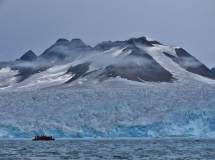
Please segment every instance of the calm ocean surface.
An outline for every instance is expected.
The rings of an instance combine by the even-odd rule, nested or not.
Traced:
[[[13,160],[26,159],[44,160],[73,159],[179,159],[198,159],[202,160],[207,159],[215,160],[215,139],[202,139],[198,140],[192,139],[70,139],[68,140],[42,141],[20,140],[0,140],[0,159],[4,160],[15,159]]]

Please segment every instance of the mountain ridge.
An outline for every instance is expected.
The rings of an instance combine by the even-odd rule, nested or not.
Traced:
[[[189,79],[193,76],[195,80],[208,81],[212,82],[215,78],[215,74],[203,64],[182,48],[164,45],[155,40],[143,36],[138,38],[133,38],[123,41],[104,41],[92,47],[86,44],[80,38],[75,38],[70,41],[66,39],[60,38],[40,55],[38,57],[30,50],[20,57],[18,61],[0,63],[0,89],[5,87],[14,88],[31,88],[31,86],[37,86],[40,88],[51,86],[67,84],[82,84],[89,85],[101,83],[114,78],[120,77],[127,80],[143,83],[150,82],[159,82],[176,83],[184,79]]]

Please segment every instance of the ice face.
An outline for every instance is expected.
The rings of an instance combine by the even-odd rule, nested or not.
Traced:
[[[104,83],[84,89],[71,88],[58,90],[53,89],[27,92],[0,92],[0,138],[31,138],[37,135],[45,134],[46,135],[51,135],[56,138],[89,137],[181,137],[206,137],[215,138],[215,85],[201,83],[194,81],[191,83],[146,83],[140,85],[136,83],[128,83],[125,81],[108,81]]]

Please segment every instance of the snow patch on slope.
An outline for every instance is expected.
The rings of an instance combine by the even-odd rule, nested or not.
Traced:
[[[110,55],[113,57],[116,57],[122,53],[124,52],[122,51],[128,47],[129,46],[127,46],[123,48],[119,50],[118,50]]]
[[[145,51],[151,56],[152,56],[154,60],[158,62],[161,66],[171,73],[172,73],[174,78],[175,78],[180,82],[186,82],[190,81],[195,80],[205,83],[210,84],[215,84],[215,80],[210,79],[193,73],[187,71],[179,65],[176,63],[170,58],[163,54],[164,50],[164,48],[157,45],[160,47],[148,47],[140,46],[138,47],[142,49]],[[174,53],[176,52],[172,52],[172,56]],[[169,52],[167,52],[171,54],[169,49]]]
[[[146,37],[146,40],[149,41],[153,41],[155,40],[148,37]]]
[[[0,74],[5,73],[7,73],[11,71],[12,70],[8,67],[0,69]]]
[[[161,45],[155,44],[153,44],[159,51],[163,53],[164,52],[166,52],[173,56],[178,57],[177,55],[174,47]]]
[[[64,70],[64,71],[68,69],[73,63],[73,62],[70,63],[62,65],[57,65],[46,70],[49,72],[58,72]]]
[[[70,63],[62,65],[57,65],[48,69],[45,71],[37,73],[33,75],[21,82],[14,85],[13,88],[14,90],[18,89],[22,89],[33,90],[51,86],[63,84],[64,83],[74,76],[75,75],[67,74],[67,71],[69,68],[73,63],[73,62]]]
[[[16,71],[12,70],[11,69],[7,67],[8,68],[2,68],[0,71],[0,89],[7,89],[13,86],[16,82],[16,78],[14,76],[18,74],[18,73],[17,69]]]
[[[185,77],[181,77],[183,72],[184,72],[186,71],[173,61],[172,60],[172,59],[168,57],[163,54],[163,49],[158,47],[147,47],[139,46],[139,48],[143,49],[145,51],[151,56],[152,56],[155,61],[157,62],[164,68],[171,73],[172,73],[174,78],[182,80]]]

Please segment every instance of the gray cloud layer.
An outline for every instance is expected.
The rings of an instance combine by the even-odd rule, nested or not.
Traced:
[[[155,0],[107,0],[109,1],[93,0],[88,1],[80,0],[17,0],[0,1],[0,61],[7,60],[13,60],[19,57],[31,48],[38,56],[59,38],[66,38],[70,40],[73,38],[81,38],[85,43],[93,46],[102,41],[107,40],[124,40],[133,37],[147,36],[157,40],[165,44],[181,46],[191,54],[209,67],[215,66],[215,52],[213,48],[215,40],[215,23],[214,19],[215,15],[215,0],[182,0],[178,1],[168,0],[159,1]]]

